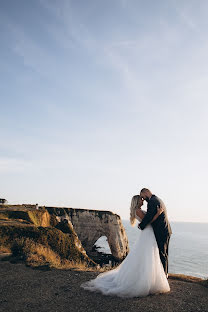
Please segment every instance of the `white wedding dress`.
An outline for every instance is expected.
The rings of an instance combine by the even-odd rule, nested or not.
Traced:
[[[159,252],[152,226],[148,225],[145,229],[138,233],[138,238],[135,244],[123,262],[116,268],[110,271],[99,274],[96,278],[82,284],[81,287],[90,291],[98,291],[105,295],[109,295],[123,297],[141,297],[157,293],[164,293],[170,291],[170,288],[160,259]],[[137,215],[136,218],[140,221]]]

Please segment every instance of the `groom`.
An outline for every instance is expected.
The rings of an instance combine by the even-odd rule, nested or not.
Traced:
[[[159,250],[160,258],[165,272],[168,278],[168,250],[169,240],[172,233],[170,225],[168,220],[166,208],[162,200],[157,197],[158,196],[153,195],[149,189],[145,188],[143,188],[140,193],[140,196],[142,199],[147,201],[147,212],[142,221],[138,226],[139,229],[143,230],[152,220],[154,216],[157,212],[157,208],[163,207],[164,211],[159,216],[152,224],[152,225],[158,246]]]

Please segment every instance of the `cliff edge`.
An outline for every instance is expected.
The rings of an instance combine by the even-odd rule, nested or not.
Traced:
[[[53,207],[38,207],[37,210],[35,205],[2,205],[0,208],[0,250],[11,250],[13,255],[21,257],[29,264],[48,263],[60,263],[60,265],[69,261],[76,263],[81,262],[92,265],[97,265],[90,257],[90,254],[96,241],[102,236],[106,236],[114,259],[121,262],[126,256],[129,250],[127,237],[123,226],[119,216],[109,211],[105,211],[80,209]]]

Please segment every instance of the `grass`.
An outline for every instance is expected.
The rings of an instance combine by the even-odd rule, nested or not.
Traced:
[[[72,229],[70,234],[65,234],[60,230],[55,228],[49,227],[45,227],[25,226],[20,224],[19,226],[5,225],[0,225],[0,245],[12,250],[13,256],[19,257],[23,260],[29,265],[34,266],[48,264],[51,266],[60,267],[64,265],[69,262],[78,263],[82,263],[87,265],[96,265],[93,261],[77,247],[77,241],[78,239]]]
[[[30,220],[34,225],[39,226],[50,226],[50,216],[48,212],[44,209],[40,210],[38,210],[28,211],[28,215]]]
[[[33,224],[37,226],[50,226],[50,216],[46,209],[44,208],[39,209],[41,210],[4,210],[0,211],[0,220],[23,220],[29,223]]]
[[[45,265],[47,265],[51,267],[55,267],[57,268],[62,266],[67,260],[65,259],[62,260],[60,256],[50,248],[38,243],[35,243],[33,239],[27,238],[20,238],[22,239],[17,239],[14,243],[11,249],[13,256],[19,257],[23,259],[26,263],[28,265],[34,267],[39,267]]]
[[[13,256],[24,261],[29,265],[34,266],[47,265],[58,268],[73,267],[81,267],[86,268],[91,265],[95,266],[96,264],[88,257],[79,240],[71,224],[67,222],[58,222],[55,215],[50,213],[43,207],[38,210],[29,210],[22,206],[22,210],[18,207],[14,206],[14,210],[8,209],[4,206],[0,213],[0,252],[12,251]]]
[[[0,245],[0,253],[4,254],[5,253],[11,253],[11,248],[10,248],[6,246]]]
[[[6,219],[7,221],[8,217],[8,214],[6,210],[6,212],[2,211],[1,213],[0,211],[0,220],[5,220]]]
[[[189,276],[182,274],[169,274],[169,278],[171,279],[183,281],[192,283],[196,283],[201,285],[207,288],[208,288],[208,279],[202,279],[197,277]]]

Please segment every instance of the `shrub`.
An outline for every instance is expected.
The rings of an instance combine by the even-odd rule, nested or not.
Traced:
[[[63,260],[65,259],[76,262],[85,262],[89,264],[95,264],[88,256],[81,252],[79,248],[76,245],[77,236],[72,232],[72,234],[65,234],[61,231],[55,228],[46,227],[24,226],[16,226],[0,225],[0,245],[6,246],[12,249],[13,254],[17,256],[22,256],[23,259],[27,259],[30,253],[30,258],[32,253],[37,254],[37,245],[42,246],[41,248],[46,248],[45,251],[50,249],[55,254]]]
[[[40,244],[34,242],[32,239],[28,238],[22,238],[14,241],[13,245],[11,249],[14,256],[16,256],[20,257],[25,260],[28,265],[35,266],[45,265],[47,264],[51,266],[57,267],[61,266],[62,261],[59,255],[53,251],[50,247],[46,247]]]

